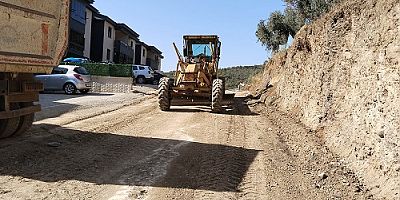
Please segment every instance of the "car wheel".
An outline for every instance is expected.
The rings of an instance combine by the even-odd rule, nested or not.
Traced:
[[[75,85],[71,83],[68,83],[64,85],[64,90],[65,94],[70,95],[74,94],[76,93],[76,89]]]
[[[81,94],[86,94],[91,90],[87,89],[83,89],[85,90],[79,90]]]
[[[153,81],[153,85],[158,85],[159,84],[159,80],[155,79]]]
[[[143,77],[138,77],[137,79],[137,83],[140,84],[144,84],[145,82],[145,78]]]

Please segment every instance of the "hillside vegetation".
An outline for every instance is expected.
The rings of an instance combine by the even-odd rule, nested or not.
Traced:
[[[298,31],[306,24],[312,23],[315,20],[320,18],[323,14],[327,12],[335,5],[342,0],[284,0],[286,7],[283,12],[279,11],[274,12],[265,20],[260,20],[257,26],[256,36],[257,36],[259,42],[269,50],[275,53],[279,50],[280,46],[287,44],[289,36],[294,38]]]

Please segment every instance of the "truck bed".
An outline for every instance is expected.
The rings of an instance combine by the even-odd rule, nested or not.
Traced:
[[[36,1],[16,0],[0,0],[0,72],[27,73],[49,73],[52,67],[58,65],[62,58],[67,45],[68,33],[69,11],[69,0]]]

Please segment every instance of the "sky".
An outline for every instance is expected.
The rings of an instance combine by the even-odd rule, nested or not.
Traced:
[[[182,36],[192,34],[208,34],[219,35],[222,43],[221,54],[220,67],[230,67],[244,65],[249,65],[262,64],[270,55],[261,44],[257,42],[257,38],[255,35],[256,28],[259,21],[267,18],[272,11],[284,9],[284,3],[280,0],[236,0],[232,1],[224,0],[203,0],[199,1],[191,0],[144,0],[140,1],[126,0],[119,0],[115,1],[105,0],[95,0],[94,6],[103,14],[108,16],[118,23],[125,23],[140,35],[139,39],[149,45],[153,45],[163,52],[164,59],[162,61],[162,65],[161,70],[165,72],[175,70],[177,62],[177,57],[172,45],[174,41],[182,52]]]

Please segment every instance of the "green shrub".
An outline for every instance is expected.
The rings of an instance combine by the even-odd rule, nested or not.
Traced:
[[[131,65],[109,65],[109,72],[110,76],[117,77],[132,77],[132,74]]]
[[[225,77],[226,83],[226,88],[228,89],[232,89],[237,88],[237,87],[240,83],[244,83],[245,84],[249,83],[252,77],[259,73],[264,69],[261,65],[257,65],[255,66],[241,66],[226,68],[219,69],[219,75]]]
[[[98,76],[102,76],[121,77],[131,77],[132,75],[131,66],[133,65],[127,64],[111,64],[91,63],[86,63],[84,64],[75,64],[73,65],[77,65],[85,67],[88,70],[91,75]]]
[[[90,63],[82,64],[82,66],[86,68],[89,72],[91,75],[100,76],[110,76],[110,74],[109,65],[105,64]]]

